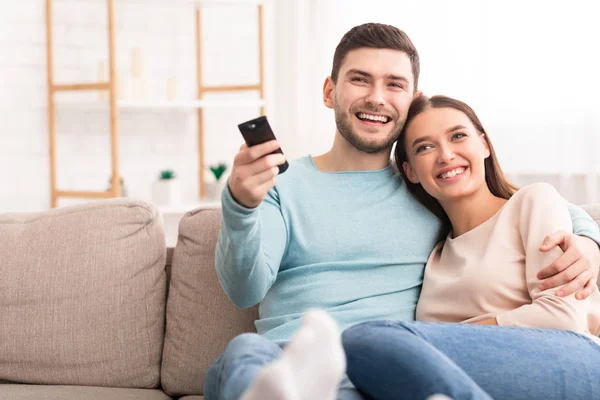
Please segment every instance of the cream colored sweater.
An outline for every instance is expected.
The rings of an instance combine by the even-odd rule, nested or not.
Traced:
[[[477,227],[453,239],[450,235],[436,246],[429,258],[425,271],[423,287],[417,308],[417,319],[427,321],[474,322],[495,316],[499,325],[569,330],[588,335],[600,345],[600,294],[598,290],[586,300],[576,300],[573,295],[561,298],[554,295],[556,288],[540,291],[538,287],[540,281],[536,277],[537,272],[554,261],[563,253],[558,247],[546,253],[538,250],[545,236],[558,230],[572,231],[572,222],[564,200],[553,187],[547,184],[538,183],[522,188],[491,218]]]

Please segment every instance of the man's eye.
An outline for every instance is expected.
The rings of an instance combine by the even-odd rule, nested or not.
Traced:
[[[361,82],[365,83],[367,82],[366,79],[365,79],[361,77],[356,77],[352,78],[352,81],[355,82]]]
[[[404,91],[404,85],[396,83],[391,83],[390,86],[397,88],[403,89]]]

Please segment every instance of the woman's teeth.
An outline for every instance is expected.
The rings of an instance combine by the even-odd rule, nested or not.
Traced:
[[[363,113],[359,113],[358,112],[357,117],[362,120],[369,120],[383,123],[387,123],[389,121],[389,117],[385,116],[380,116]]]
[[[463,173],[465,170],[464,166],[459,168],[457,168],[450,171],[445,172],[440,175],[441,178],[444,179],[450,178]]]

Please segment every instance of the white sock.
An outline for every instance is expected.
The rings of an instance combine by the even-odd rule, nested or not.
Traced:
[[[296,381],[288,363],[277,360],[263,368],[259,373],[250,388],[245,391],[240,400],[302,400],[298,391]]]
[[[280,359],[267,366],[260,372],[252,386],[244,394],[241,400],[334,400],[346,366],[346,361],[341,342],[341,336],[336,323],[326,312],[318,310],[311,310],[306,313],[298,330],[295,334],[290,343],[286,346]]]

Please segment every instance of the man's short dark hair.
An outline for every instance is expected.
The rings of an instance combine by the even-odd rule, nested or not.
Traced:
[[[388,49],[401,51],[407,54],[410,60],[414,79],[414,91],[416,92],[418,85],[418,80],[420,69],[419,56],[417,50],[408,36],[401,30],[391,25],[375,23],[368,23],[354,27],[345,34],[336,48],[334,55],[331,77],[334,83],[337,83],[338,76],[340,68],[346,56],[350,51],[361,48]]]

